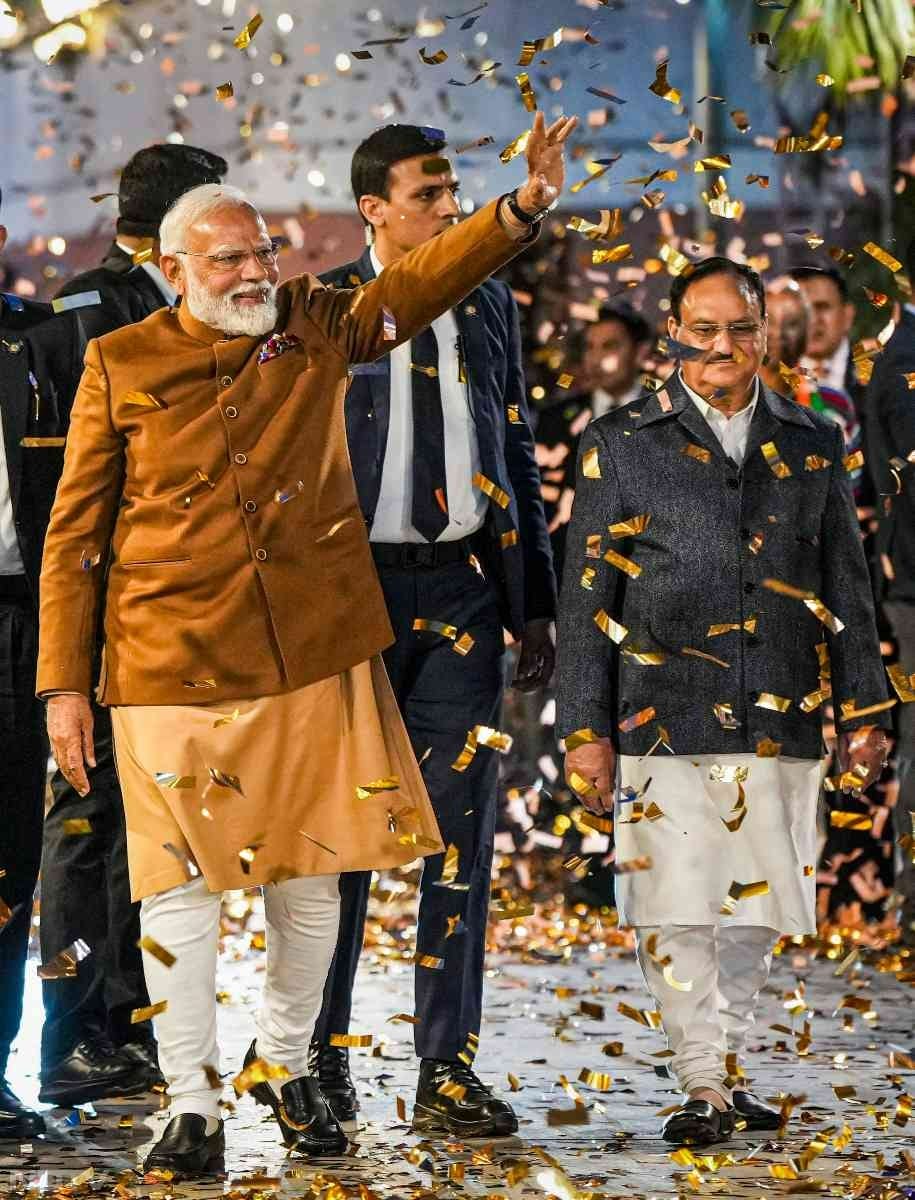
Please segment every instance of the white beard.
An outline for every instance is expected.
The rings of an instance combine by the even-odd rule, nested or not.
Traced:
[[[214,295],[188,275],[186,281],[187,289],[184,299],[192,316],[203,323],[221,332],[235,336],[260,337],[273,331],[278,318],[278,309],[276,300],[277,284],[262,284],[259,289],[268,294],[264,303],[255,308],[240,308],[230,293]]]

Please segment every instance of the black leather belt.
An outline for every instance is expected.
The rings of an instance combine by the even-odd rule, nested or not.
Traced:
[[[15,604],[29,607],[33,602],[26,575],[22,575],[0,575],[0,603]]]
[[[371,542],[370,547],[377,566],[407,569],[426,568],[433,568],[465,561],[478,550],[476,538],[465,538],[460,540],[431,543],[385,543]]]

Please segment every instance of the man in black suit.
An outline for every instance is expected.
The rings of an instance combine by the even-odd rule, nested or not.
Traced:
[[[39,870],[46,773],[49,752],[43,707],[35,696],[35,668],[37,655],[38,583],[43,538],[62,463],[62,443],[55,413],[41,408],[24,333],[54,317],[51,306],[0,293],[0,535],[0,742],[0,825],[3,831],[0,856],[0,1139],[27,1139],[44,1131],[43,1119],[20,1102],[5,1079],[10,1051],[20,1026],[33,894]],[[0,224],[0,251],[7,240],[7,229]]]
[[[875,559],[876,590],[897,642],[899,662],[888,671],[899,698],[897,757],[899,792],[893,813],[900,866],[894,886],[902,898],[901,917],[903,941],[915,947],[915,870],[912,839],[915,816],[915,601],[915,487],[915,395],[908,380],[915,368],[915,305],[907,303],[892,338],[877,358],[866,397],[866,456],[877,492],[878,529]],[[910,279],[915,279],[915,241],[908,248],[906,266]]]
[[[552,676],[555,581],[527,410],[516,307],[508,287],[491,279],[423,333],[380,362],[355,369],[346,404],[347,435],[356,484],[396,639],[384,657],[449,853],[425,859],[418,917],[414,1046],[421,1062],[413,1121],[417,1131],[475,1136],[498,1136],[518,1129],[514,1112],[471,1071],[480,1023],[498,772],[491,736],[498,725],[503,689],[504,627],[522,641],[514,687],[531,691]],[[357,148],[352,165],[353,191],[372,242],[360,259],[327,274],[324,282],[346,286],[364,282],[456,221],[458,181],[447,159],[442,131],[395,124],[378,130]],[[352,873],[341,877],[342,907],[339,939],[313,1044],[313,1069],[338,1120],[353,1125],[358,1107],[345,1049],[330,1046],[331,1035],[348,1031],[353,984],[362,944],[370,876]]]
[[[160,1080],[151,1023],[131,1024],[131,1011],[148,1003],[140,953],[138,907],[130,903],[123,807],[113,758],[109,709],[94,705],[96,766],[90,771],[91,791],[82,798],[59,771],[52,780],[54,802],[46,817],[42,863],[41,957],[46,963],[79,938],[88,944],[92,952],[77,964],[76,975],[44,983],[45,1022],[42,1037],[40,1100],[64,1106],[141,1092]],[[60,297],[99,298],[77,308],[83,348],[88,339],[142,319],[176,299],[159,266],[158,226],[169,205],[187,190],[203,183],[220,181],[228,166],[222,158],[192,146],[165,144],[143,148],[128,161],[120,177],[117,235],[101,266],[74,277],[60,290]],[[42,387],[69,406],[82,372],[70,369],[74,357],[61,336],[35,348]],[[73,835],[74,822],[81,822],[84,833]]]

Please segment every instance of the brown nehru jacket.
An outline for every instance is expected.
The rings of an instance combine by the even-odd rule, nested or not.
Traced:
[[[351,474],[342,412],[348,365],[376,359],[424,329],[524,246],[502,228],[494,202],[392,265],[375,280],[351,291],[327,290],[312,275],[293,278],[280,287],[277,331],[297,339],[281,354],[262,338],[225,336],[194,319],[185,307],[162,311],[91,343],[72,415],[63,472],[48,531],[42,570],[38,692],[66,690],[89,694],[99,606],[104,597],[106,658],[98,694],[106,705],[189,704],[278,694],[342,672],[391,644],[392,636]]]

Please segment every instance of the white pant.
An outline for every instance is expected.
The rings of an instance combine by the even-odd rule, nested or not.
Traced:
[[[216,973],[221,893],[211,893],[202,878],[141,900],[141,931],[177,957],[170,969],[148,953],[144,953],[144,969],[151,1003],[167,1000],[167,1010],[154,1019],[161,1069],[167,1081],[171,1100],[170,1116],[188,1113],[218,1117],[221,1088],[211,1088],[205,1067],[219,1068],[216,1029]],[[306,1074],[309,1042],[322,1001],[323,990],[338,935],[340,902],[338,874],[293,879],[263,887],[266,919],[266,980],[257,1025],[257,1053],[263,1059],[286,1066],[293,1078]]]
[[[648,987],[656,1001],[672,1055],[670,1065],[683,1092],[709,1087],[729,1102],[732,1092],[723,1084],[727,1074],[725,1058],[729,1052],[738,1055],[738,1064],[754,1021],[758,995],[768,978],[777,931],[766,927],[742,926],[689,926],[667,925],[659,927],[640,926],[636,929],[638,958]],[[670,957],[669,972],[676,982],[693,984],[689,991],[679,990],[664,979],[664,968],[654,961]],[[656,938],[650,958],[646,946],[653,934]]]

